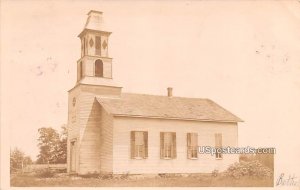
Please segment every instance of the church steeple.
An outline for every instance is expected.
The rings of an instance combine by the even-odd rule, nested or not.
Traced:
[[[109,41],[110,32],[104,30],[104,25],[102,17],[102,12],[92,10],[88,13],[88,17],[84,28],[82,32],[78,36],[81,41],[81,57],[78,61],[77,66],[77,82],[80,83],[90,84],[97,85],[103,85],[103,83],[111,83],[112,77],[112,58],[109,57],[108,52]]]
[[[102,118],[104,113],[105,113],[97,100],[99,98],[112,98],[116,99],[121,97],[122,91],[122,87],[116,85],[112,79],[112,60],[108,54],[108,49],[109,43],[108,39],[111,33],[105,30],[102,19],[102,12],[92,10],[88,14],[88,18],[83,30],[79,35],[81,42],[81,54],[80,58],[77,62],[77,81],[74,87],[68,91],[68,139],[67,172],[84,173],[90,170],[100,172],[100,167],[99,156],[101,152],[100,126],[102,125]],[[85,159],[87,154],[90,159]],[[88,141],[90,143],[84,143]]]

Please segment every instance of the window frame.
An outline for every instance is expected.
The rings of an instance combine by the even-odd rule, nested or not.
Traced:
[[[94,66],[95,69],[94,70],[94,76],[97,77],[104,77],[104,64],[102,60],[101,59],[97,59],[96,61],[95,59]]]
[[[70,158],[70,162],[69,164],[70,168],[70,172],[76,172],[77,166],[77,158],[76,160],[77,154],[77,138],[74,138],[70,140],[69,143],[70,151],[69,149]]]
[[[84,76],[83,67],[83,63],[84,62],[80,61],[79,66],[80,70],[79,75],[79,80],[81,80]]]
[[[83,56],[87,55],[86,54],[86,46],[85,48],[86,44],[85,42],[86,40],[85,36],[84,38],[83,36],[82,44],[82,48]]]
[[[223,159],[223,155],[221,151],[221,153],[217,153],[217,150],[220,149],[221,149],[222,152],[222,133],[215,133],[215,145],[216,151],[215,156],[216,160],[221,160]]]
[[[130,131],[130,141],[131,146],[130,151],[130,155],[131,159],[139,160],[142,159],[147,159],[148,157],[148,131]],[[138,132],[142,133],[143,137],[143,145],[138,145],[134,142],[136,142],[136,136],[135,136]],[[142,148],[142,155],[139,155],[141,146]]]
[[[198,158],[198,133],[192,132],[188,133],[187,134],[187,158],[193,160],[197,160]],[[196,145],[191,145],[193,144],[192,137],[192,136],[196,136],[193,138],[196,138]]]
[[[176,139],[176,132],[160,132],[160,158],[166,160],[176,159],[177,157]],[[166,134],[170,134],[171,136],[171,144],[166,146],[167,143],[165,143],[165,136]],[[167,155],[166,157],[166,152],[170,152],[170,155]],[[168,147],[167,149],[165,148]]]

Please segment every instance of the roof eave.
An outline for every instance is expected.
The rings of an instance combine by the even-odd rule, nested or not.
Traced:
[[[92,32],[105,34],[110,35],[112,32],[103,31],[91,29],[85,28],[78,36],[80,39],[84,34],[84,33],[88,32]]]
[[[116,114],[110,113],[114,116],[119,117],[127,117],[142,118],[159,119],[177,120],[194,121],[212,122],[213,122],[230,123],[234,123],[243,122],[245,121],[238,119],[240,120],[219,120],[203,119],[189,118],[185,118],[169,117],[152,116],[137,115],[121,114]]]

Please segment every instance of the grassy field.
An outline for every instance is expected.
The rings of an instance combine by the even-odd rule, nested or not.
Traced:
[[[26,174],[20,174],[16,175],[11,175],[11,186],[14,187],[59,187],[57,186],[64,187],[273,187],[273,179],[262,179],[251,177],[236,179],[225,177],[219,176],[215,177],[206,175],[194,177],[162,177],[134,179],[130,178],[124,179],[109,179],[87,178],[64,176],[48,178],[40,178]]]

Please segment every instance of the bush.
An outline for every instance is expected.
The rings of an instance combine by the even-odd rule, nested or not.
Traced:
[[[99,178],[100,174],[96,172],[92,173],[88,172],[89,173],[80,175],[80,177],[85,178]]]
[[[100,179],[107,180],[113,179],[114,176],[111,174],[102,174],[100,177]]]
[[[212,175],[213,177],[217,177],[219,172],[219,171],[215,169],[215,170],[212,171]]]
[[[38,170],[36,172],[36,177],[45,178],[49,178],[54,177],[54,172],[53,172],[48,168],[44,169]]]
[[[127,173],[122,174],[120,178],[121,179],[128,179],[129,177],[129,172],[125,172]]]
[[[239,159],[240,163],[242,161],[246,162],[250,162],[258,159],[255,159],[255,154],[240,154]]]
[[[242,161],[240,163],[236,163],[232,165],[225,171],[225,175],[228,176],[238,179],[243,176],[253,176],[261,178],[269,178],[273,176],[273,171],[267,167],[263,166],[259,161],[256,160],[248,162]]]
[[[65,168],[60,169],[62,168],[58,169],[56,169],[56,172],[59,173],[67,173],[67,169]]]

